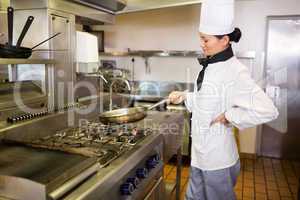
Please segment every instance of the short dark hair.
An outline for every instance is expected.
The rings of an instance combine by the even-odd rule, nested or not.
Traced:
[[[224,36],[228,36],[230,41],[237,42],[235,43],[239,42],[240,39],[242,35],[241,30],[239,28],[235,28],[234,31],[228,34],[224,35],[216,35],[214,36],[220,39],[224,37]]]

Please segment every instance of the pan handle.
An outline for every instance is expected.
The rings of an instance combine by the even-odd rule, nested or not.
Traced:
[[[14,9],[12,7],[8,7],[7,10],[7,18],[8,22],[7,20],[8,26],[8,45],[11,46],[12,46],[13,34],[13,21]]]
[[[23,40],[26,34],[34,19],[34,18],[33,16],[29,16],[27,19],[27,20],[19,37],[16,45],[17,48],[20,47]]]
[[[166,98],[162,100],[147,108],[149,109],[146,110],[150,110],[156,107],[166,103],[169,104],[170,103],[170,99],[168,98]]]
[[[62,33],[59,32],[49,38],[39,43],[30,49],[32,50],[37,47],[41,45],[51,39],[55,37],[60,34]]]

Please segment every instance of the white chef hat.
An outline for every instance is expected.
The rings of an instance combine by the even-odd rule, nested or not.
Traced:
[[[234,0],[203,0],[202,2],[200,19],[199,32],[210,35],[225,35],[230,33],[234,31],[233,21],[234,19]]]

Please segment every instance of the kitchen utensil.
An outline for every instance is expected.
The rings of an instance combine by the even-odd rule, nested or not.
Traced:
[[[33,16],[29,16],[18,39],[16,46],[12,44],[13,36],[13,16],[14,10],[11,6],[7,8],[8,28],[8,43],[6,44],[0,44],[0,58],[27,58],[31,56],[32,52],[33,49],[40,45],[56,36],[61,33],[58,33],[51,37],[38,44],[31,48],[25,47],[21,47],[21,44],[26,34],[32,23],[34,18]]]
[[[16,45],[17,48],[20,47],[21,44],[26,34],[32,23],[34,19],[34,18],[33,16],[29,16],[27,19],[27,20],[19,37]]]
[[[99,119],[103,124],[107,124],[114,123],[118,124],[134,122],[144,119],[147,115],[147,111],[148,111],[156,107],[166,103],[168,104],[169,103],[169,99],[167,98],[168,99],[164,99],[153,105],[149,107],[144,107],[140,106],[129,108],[125,108],[117,109],[105,112],[101,114],[100,113]]]
[[[56,33],[56,34],[47,39],[43,41],[31,48],[23,47],[12,46],[0,44],[0,58],[28,58],[31,56],[33,49],[41,45],[51,39],[62,33]]]
[[[31,56],[31,52],[29,48],[21,47],[20,48],[21,43],[31,24],[34,18],[35,17],[29,16],[23,29],[19,38],[16,46],[13,46],[12,42],[13,34],[13,22],[14,10],[12,7],[8,7],[7,9],[8,29],[8,43],[5,45],[0,44],[0,57],[7,58],[22,58]]]
[[[7,20],[8,26],[8,45],[11,46],[12,46],[13,30],[13,19],[14,11],[12,7],[8,7],[7,10],[7,18],[8,22]]]

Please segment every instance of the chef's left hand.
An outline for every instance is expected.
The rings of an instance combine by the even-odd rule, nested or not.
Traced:
[[[211,122],[210,125],[211,126],[216,123],[220,123],[226,125],[230,124],[228,123],[230,122],[226,119],[225,114],[226,113],[223,113],[220,115]]]

